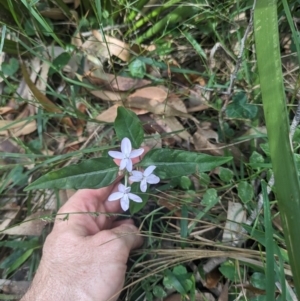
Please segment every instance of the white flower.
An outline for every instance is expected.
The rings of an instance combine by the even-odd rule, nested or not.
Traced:
[[[147,183],[152,184],[157,184],[160,180],[160,178],[153,174],[152,173],[156,167],[157,166],[152,165],[148,167],[147,167],[145,171],[143,173],[139,171],[132,171],[132,175],[129,178],[130,181],[135,182],[141,182],[140,184],[140,188],[142,192],[146,192],[147,188]]]
[[[127,138],[123,138],[121,142],[121,152],[115,151],[109,151],[108,154],[112,157],[116,159],[121,159],[120,166],[120,170],[122,170],[126,168],[128,172],[132,172],[132,161],[131,159],[135,158],[141,155],[144,151],[144,149],[142,148],[136,150],[132,150],[132,146],[130,140]]]
[[[122,184],[119,184],[118,186],[118,190],[120,191],[112,193],[108,198],[108,201],[114,201],[120,199],[120,204],[123,210],[126,211],[128,210],[129,206],[129,200],[131,200],[135,202],[140,203],[142,202],[142,199],[137,195],[130,193],[131,188],[126,186]]]

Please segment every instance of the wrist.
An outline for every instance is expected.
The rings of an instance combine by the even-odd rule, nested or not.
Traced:
[[[31,285],[26,293],[20,301],[57,301],[62,300],[67,301],[71,301],[92,300],[90,296],[86,296],[84,292],[79,289],[81,285],[74,283],[70,276],[69,280],[61,276],[67,274],[62,271],[59,273],[52,273],[50,269],[46,269],[41,262],[41,264],[35,276]],[[70,283],[72,280],[72,284]]]

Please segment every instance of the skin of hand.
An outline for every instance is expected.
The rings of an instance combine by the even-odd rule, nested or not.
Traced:
[[[108,187],[94,190],[88,189],[79,190],[60,209],[52,231],[48,236],[45,242],[41,262],[30,288],[21,301],[69,301],[85,300],[94,301],[115,301],[123,287],[126,269],[126,264],[130,251],[141,246],[143,241],[132,220],[116,221],[116,217],[101,214],[97,216],[83,212],[122,213],[119,201],[108,202],[107,199],[110,194],[117,190],[117,183]]]

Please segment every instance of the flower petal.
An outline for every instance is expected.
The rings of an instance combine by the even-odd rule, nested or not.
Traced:
[[[120,163],[120,165],[119,169],[121,170],[125,169],[126,165],[127,167],[128,161],[129,160],[131,159],[123,158]]]
[[[139,148],[141,149],[137,149],[132,151],[131,152],[129,156],[131,158],[135,158],[141,155],[144,151],[144,150],[143,148]]]
[[[121,183],[118,185],[118,191],[124,193],[122,194],[126,193],[126,186]]]
[[[115,192],[113,193],[108,197],[108,201],[115,201],[121,199],[124,195],[124,193],[119,192]]]
[[[129,178],[130,181],[134,182],[138,182],[142,181],[143,177],[143,173],[139,171],[132,171],[132,175]]]
[[[125,137],[125,138],[122,139],[121,144],[121,150],[123,154],[127,157],[128,157],[131,152],[132,148],[132,147],[131,143],[129,139]]]
[[[108,152],[109,156],[110,156],[117,159],[122,159],[124,158],[124,154],[120,152],[116,151],[110,151]]]
[[[145,178],[141,181],[140,185],[140,189],[142,192],[146,192],[147,188],[147,179]]]
[[[132,171],[132,163],[131,159],[125,159],[127,160],[126,167],[127,171],[130,172]]]
[[[152,174],[148,176],[147,179],[147,183],[151,184],[155,184],[159,183],[160,179],[160,178],[153,174]]]
[[[129,186],[127,187],[125,187],[125,193],[127,194],[131,191],[131,187]]]
[[[147,167],[144,172],[144,176],[147,177],[151,174],[153,174],[151,173],[155,170],[156,166],[152,165],[148,167]]]
[[[127,194],[126,193],[120,201],[121,208],[125,211],[127,211],[129,208],[129,199]]]
[[[142,201],[142,199],[137,195],[130,193],[128,193],[129,199],[130,199],[135,202],[141,203]]]

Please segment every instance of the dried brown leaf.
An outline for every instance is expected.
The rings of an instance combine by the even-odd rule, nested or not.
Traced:
[[[41,217],[51,214],[51,211],[46,210],[41,213],[42,212],[37,212],[29,216],[20,224],[9,229],[5,230],[2,232],[3,234],[14,235],[20,235],[37,236],[41,235],[42,232],[44,227],[48,222],[42,219]]]
[[[229,297],[228,293],[229,283],[230,282],[226,281],[225,285],[224,285],[221,293],[218,299],[218,301],[228,301],[228,297]]]
[[[193,143],[193,138],[186,130],[180,122],[174,117],[167,117],[163,118],[156,118],[156,120],[159,126],[160,126],[164,129],[166,133],[170,133],[175,132],[177,132],[171,135],[180,143],[181,141],[177,138],[179,137],[184,140]]]
[[[7,206],[7,210],[4,210],[5,212],[1,214],[1,218],[2,222],[0,224],[0,234],[5,234],[3,231],[9,227],[19,215],[21,209],[20,206],[14,206],[13,204],[9,204],[9,206]]]
[[[157,86],[149,86],[151,87],[147,87],[139,89],[130,95],[130,98],[135,99],[139,99],[143,100],[143,99],[147,100],[151,99],[155,105],[157,103],[162,103],[166,100],[168,96],[168,92],[166,88],[165,87]]]
[[[13,108],[8,106],[4,106],[6,107],[0,107],[0,115],[3,115],[13,110]]]
[[[116,117],[117,117],[117,108],[123,105],[120,103],[116,103],[116,104],[112,106],[98,115],[95,119],[102,122],[112,123],[114,122]],[[138,109],[134,108],[130,108],[130,110],[134,112],[136,115],[140,115],[145,114],[143,110]]]
[[[61,9],[56,7],[51,7],[53,8],[48,8],[42,11],[40,11],[40,14],[45,17],[49,18],[53,20],[63,20],[67,19],[66,15],[64,13]]]
[[[194,143],[195,147],[196,150],[201,151],[207,153],[211,155],[222,156],[224,153],[222,149],[221,149],[216,145],[211,143],[207,138],[205,134],[205,130],[204,130],[199,127],[198,128],[197,132],[194,133],[193,138]]]
[[[29,134],[33,132],[37,129],[37,125],[35,120],[27,121],[28,120],[18,121],[14,121],[0,120],[0,135],[4,136],[8,136],[7,137],[11,135],[15,137],[19,137],[20,136]]]
[[[192,116],[175,108],[174,107],[177,102],[174,97],[172,101],[172,98],[169,104],[167,99],[168,95],[166,90],[160,87],[146,87],[141,89],[140,89],[135,92],[128,97],[126,101],[126,107],[132,107],[142,109],[146,112],[151,112],[158,115],[163,115],[168,117],[175,116],[184,118],[188,118],[192,120],[196,123],[200,122]],[[180,104],[181,110],[183,108]]]
[[[94,36],[99,42],[103,43],[107,46],[109,50],[109,54],[112,55],[116,56],[125,62],[129,61],[131,56],[130,52],[130,48],[129,44],[123,42],[115,38],[105,35],[103,36],[99,31],[95,30],[92,31],[92,32]]]
[[[96,85],[102,87],[106,90],[111,91],[120,91],[124,92],[136,89],[138,89],[145,86],[150,85],[151,82],[147,80],[130,78],[121,76],[116,76],[112,74],[96,74],[99,76],[95,76],[94,74],[89,74],[85,76],[93,85]]]
[[[117,109],[120,105],[118,104],[116,104],[104,111],[96,117],[96,120],[103,122],[112,123],[114,122],[116,117],[117,117]]]
[[[205,275],[205,281],[204,286],[209,289],[214,288],[216,288],[219,282],[222,277],[222,275],[218,269],[214,269]]]
[[[91,90],[90,93],[99,98],[103,100],[110,101],[121,101],[125,99],[127,95],[127,93],[125,92],[115,92],[104,90]]]

